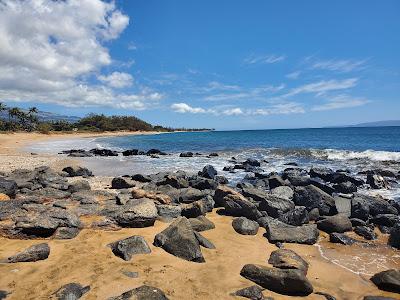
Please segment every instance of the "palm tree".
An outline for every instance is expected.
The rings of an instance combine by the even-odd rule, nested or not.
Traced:
[[[28,111],[27,117],[30,123],[29,129],[30,131],[34,129],[35,126],[38,121],[38,118],[36,114],[38,113],[38,109],[35,107],[30,107]]]
[[[15,107],[8,109],[9,120],[10,126],[12,125],[11,120],[12,119],[19,119],[19,118],[21,114],[21,110],[19,108]],[[12,123],[17,124],[19,123],[14,121],[14,122]],[[14,127],[13,125],[12,127]]]
[[[4,103],[0,102],[0,114],[1,114],[5,111],[7,110],[7,106]],[[3,130],[5,129],[4,123],[2,119],[0,119],[1,128],[0,129]]]

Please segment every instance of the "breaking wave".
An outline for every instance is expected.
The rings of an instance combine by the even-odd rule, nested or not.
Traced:
[[[373,150],[357,151],[344,150],[330,149],[272,149],[268,152],[272,155],[288,157],[295,157],[314,158],[328,160],[360,160],[383,161],[387,161],[400,162],[400,152],[380,151]]]

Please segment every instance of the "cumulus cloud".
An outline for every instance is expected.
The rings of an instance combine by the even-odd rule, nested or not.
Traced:
[[[327,101],[326,103],[312,107],[311,110],[316,111],[325,111],[338,109],[356,107],[362,106],[370,102],[369,100],[361,98],[355,98],[348,95],[340,95],[332,98]]]
[[[248,57],[244,59],[244,63],[247,64],[272,64],[280,62],[285,60],[287,56],[283,55],[267,54],[269,55],[251,55]]]
[[[112,59],[106,46],[106,42],[118,38],[129,22],[129,17],[125,15],[116,7],[114,2],[109,2],[98,0],[73,0],[57,1],[35,0],[1,0],[0,5],[0,101],[33,101],[53,103],[71,106],[92,106],[105,105],[143,109],[148,101],[157,101],[162,95],[146,90],[138,90],[135,95],[116,92],[113,88],[118,88],[132,84],[132,79],[129,74],[115,72],[108,76],[99,75],[99,79],[108,86],[91,84],[87,81],[93,74],[101,74],[101,69],[111,64]]]
[[[171,109],[176,112],[179,113],[195,113],[193,114],[200,113],[205,113],[206,111],[205,109],[198,107],[193,107],[185,103],[175,103],[171,105]]]
[[[225,115],[231,116],[234,115],[240,115],[244,114],[243,110],[242,109],[237,107],[238,108],[233,108],[224,110],[222,113]]]
[[[171,107],[175,112],[182,113],[190,113],[194,114],[201,113],[205,113],[217,116],[225,115],[226,116],[237,116],[241,115],[250,116],[256,116],[279,115],[296,114],[305,113],[305,111],[301,104],[294,102],[288,102],[284,103],[281,103],[269,106],[270,107],[256,108],[246,109],[238,107],[232,107],[228,108],[224,107],[214,107],[207,109],[199,107],[192,107],[185,103],[174,103]]]
[[[130,74],[126,73],[118,72],[113,72],[113,73],[107,76],[102,75],[98,76],[98,79],[106,84],[111,87],[118,88],[122,88],[131,86],[133,82],[133,78]]]

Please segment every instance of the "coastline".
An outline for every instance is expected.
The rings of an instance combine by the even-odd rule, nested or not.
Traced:
[[[207,218],[214,223],[216,228],[201,233],[216,245],[216,250],[201,248],[207,263],[201,264],[185,261],[169,254],[151,244],[155,235],[168,227],[168,223],[156,221],[154,226],[143,228],[124,228],[116,230],[95,229],[90,226],[97,220],[87,216],[80,217],[85,226],[78,236],[70,240],[41,239],[23,240],[0,237],[0,259],[7,257],[28,247],[44,241],[51,247],[51,254],[47,260],[32,263],[10,264],[0,264],[0,273],[7,275],[0,278],[0,289],[12,292],[7,299],[35,299],[48,298],[63,285],[72,282],[78,282],[83,285],[90,285],[91,291],[81,299],[106,299],[146,283],[164,291],[170,299],[239,299],[229,295],[235,291],[255,284],[240,276],[240,270],[245,264],[252,263],[265,265],[271,252],[278,248],[263,236],[265,230],[261,230],[254,236],[240,235],[232,229],[232,217],[219,215],[214,208],[213,212],[207,214]],[[327,259],[321,253],[321,245],[332,251],[338,249],[349,257],[357,256],[358,252],[354,248],[328,243],[329,235],[321,233],[319,243],[315,245],[285,244],[285,248],[295,251],[309,263],[310,267],[307,277],[314,287],[314,292],[323,292],[334,296],[338,299],[361,299],[366,295],[378,295],[396,298],[395,294],[378,290],[365,274],[358,274]],[[64,166],[79,165],[79,158],[71,158],[54,155],[32,155],[23,149],[29,144],[54,139],[90,138],[104,136],[134,135],[141,134],[159,134],[147,132],[113,132],[100,134],[92,133],[57,134],[20,133],[5,135],[0,134],[0,171],[7,172],[19,168],[30,169],[45,165],[60,171]],[[152,252],[148,255],[136,255],[129,263],[114,256],[107,245],[113,242],[133,235],[142,235],[149,244]],[[90,183],[92,190],[110,191],[111,178],[99,177],[84,178]],[[315,294],[304,297],[292,297],[282,295],[266,290],[263,295],[279,299],[307,299],[324,300],[323,296]],[[124,275],[123,271],[139,272],[139,278],[130,278]],[[72,183],[83,177],[67,179]]]

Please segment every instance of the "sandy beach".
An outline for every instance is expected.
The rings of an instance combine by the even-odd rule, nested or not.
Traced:
[[[72,282],[90,286],[90,291],[80,299],[106,299],[145,284],[157,287],[166,293],[169,299],[240,299],[229,295],[237,290],[255,284],[239,275],[241,268],[246,264],[253,263],[267,266],[269,255],[278,248],[264,237],[265,229],[261,228],[256,236],[246,236],[238,234],[232,227],[232,217],[218,215],[215,210],[206,217],[215,224],[215,228],[201,233],[216,246],[216,250],[201,248],[206,261],[202,264],[186,261],[169,254],[162,249],[152,245],[155,235],[168,227],[168,223],[156,221],[154,226],[145,228],[126,228],[118,230],[103,230],[90,228],[95,220],[85,217],[80,217],[85,227],[76,238],[65,240],[41,239],[29,240],[22,240],[0,237],[0,259],[8,257],[32,245],[45,241],[51,247],[49,259],[35,262],[8,264],[0,264],[0,289],[10,292],[8,299],[50,299],[62,285]],[[378,295],[399,299],[397,294],[381,291],[369,280],[369,276],[356,273],[321,256],[318,245],[285,244],[285,248],[293,250],[306,260],[310,265],[307,277],[314,287],[314,292],[326,292],[338,299],[362,299],[367,295]],[[34,155],[24,152],[23,148],[30,143],[54,139],[111,135],[128,133],[85,134],[57,134],[45,135],[34,133],[17,133],[13,134],[0,134],[0,172],[8,172],[20,168],[32,169],[39,166],[46,165],[58,170],[68,165],[78,165],[80,160],[48,155]],[[126,261],[114,256],[107,244],[133,235],[142,235],[150,246],[151,254],[135,255],[131,261]],[[331,250],[331,258],[337,253],[349,256],[357,256],[357,248],[329,243],[327,234],[321,233],[319,245]],[[385,266],[377,267],[375,271],[384,271],[387,267],[400,269],[400,259],[397,251],[385,248],[389,257],[397,255],[397,259],[388,260]],[[297,297],[285,296],[266,290],[262,293],[274,299],[326,299],[323,295],[313,294],[306,297]],[[92,188],[108,190],[111,178],[89,178]],[[123,271],[139,272],[138,278],[130,278],[124,275]],[[375,242],[385,246],[387,236]],[[375,254],[376,248],[364,249],[367,253]],[[72,178],[70,183],[81,178]]]

